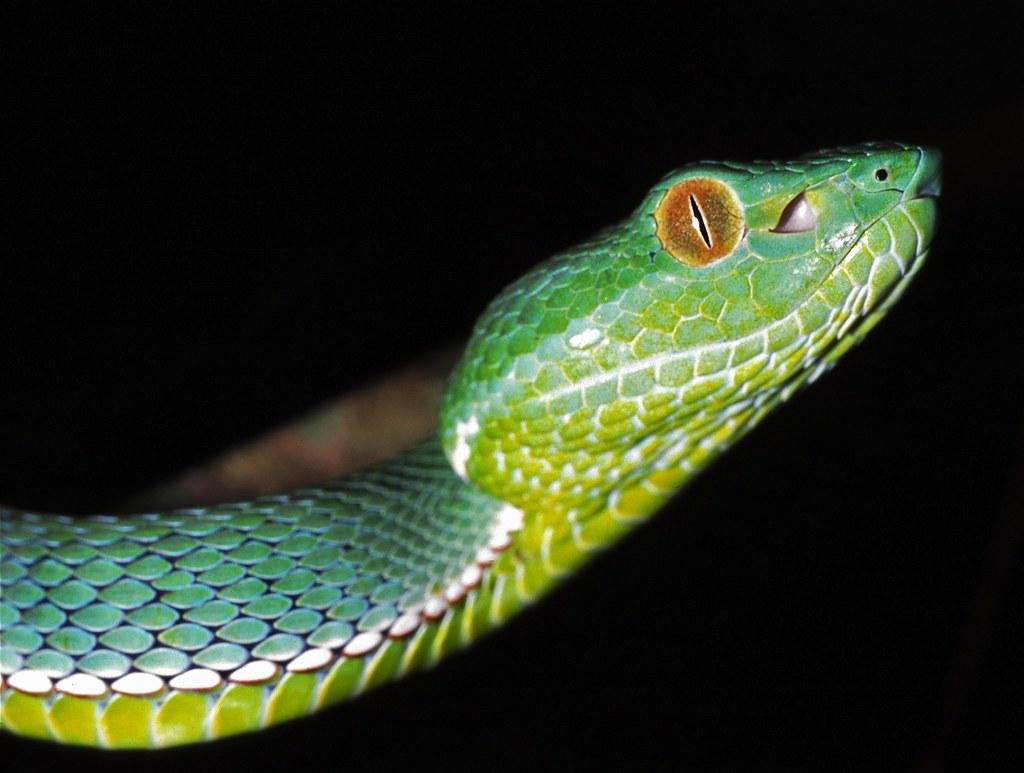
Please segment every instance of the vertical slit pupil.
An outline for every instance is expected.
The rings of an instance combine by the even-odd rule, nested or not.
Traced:
[[[694,195],[690,193],[689,198],[693,221],[708,249],[712,249],[712,244],[710,236],[706,226],[704,218],[696,199]]]

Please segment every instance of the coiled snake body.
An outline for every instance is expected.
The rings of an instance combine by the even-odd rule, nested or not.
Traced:
[[[501,623],[659,508],[696,473],[784,399],[828,368],[884,315],[922,263],[935,230],[939,158],[932,150],[890,142],[817,152],[789,162],[701,163],[681,168],[654,187],[630,218],[540,265],[498,295],[479,320],[444,397],[439,435],[392,461],[346,480],[243,503],[162,513],[80,519],[0,509],[0,668],[3,729],[28,736],[110,748],[167,746],[223,737],[302,716],[441,659]]]

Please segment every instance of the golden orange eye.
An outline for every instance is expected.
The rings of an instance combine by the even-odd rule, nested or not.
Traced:
[[[671,187],[656,207],[654,214],[657,226],[656,233],[664,249],[677,260],[685,265],[699,267],[710,265],[731,253],[740,239],[743,228],[742,206],[732,189],[721,181],[709,178],[696,178],[683,181]]]

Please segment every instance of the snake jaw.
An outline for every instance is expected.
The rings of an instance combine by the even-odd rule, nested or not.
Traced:
[[[919,148],[917,162],[911,181],[902,192],[901,200],[865,228],[833,273],[845,271],[862,255],[870,256],[870,269],[866,283],[851,291],[842,310],[849,314],[840,327],[833,343],[823,355],[822,362],[829,370],[846,351],[865,337],[901,297],[926,260],[937,226],[937,201],[941,191],[941,153],[928,148]]]

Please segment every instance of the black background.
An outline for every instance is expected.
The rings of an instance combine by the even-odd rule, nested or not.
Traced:
[[[618,766],[993,769],[1021,761],[1022,522],[1024,518],[1022,434],[1020,186],[1024,109],[1015,25],[1007,19],[838,4],[826,10],[644,4],[632,10],[530,6],[497,12],[474,7],[146,5],[145,9],[28,3],[4,23],[4,69],[12,87],[2,106],[5,246],[0,266],[3,457],[0,502],[76,512],[98,509],[464,334],[489,297],[528,267],[627,213],[660,175],[695,158],[783,157],[839,143],[888,138],[938,145],[947,159],[941,228],[928,266],[891,316],[829,376],[763,425],[644,528],[517,622],[436,670],[304,721],[236,740],[150,756],[105,755],[2,737],[12,770],[99,763],[116,768],[388,769],[413,764],[458,769]]]

